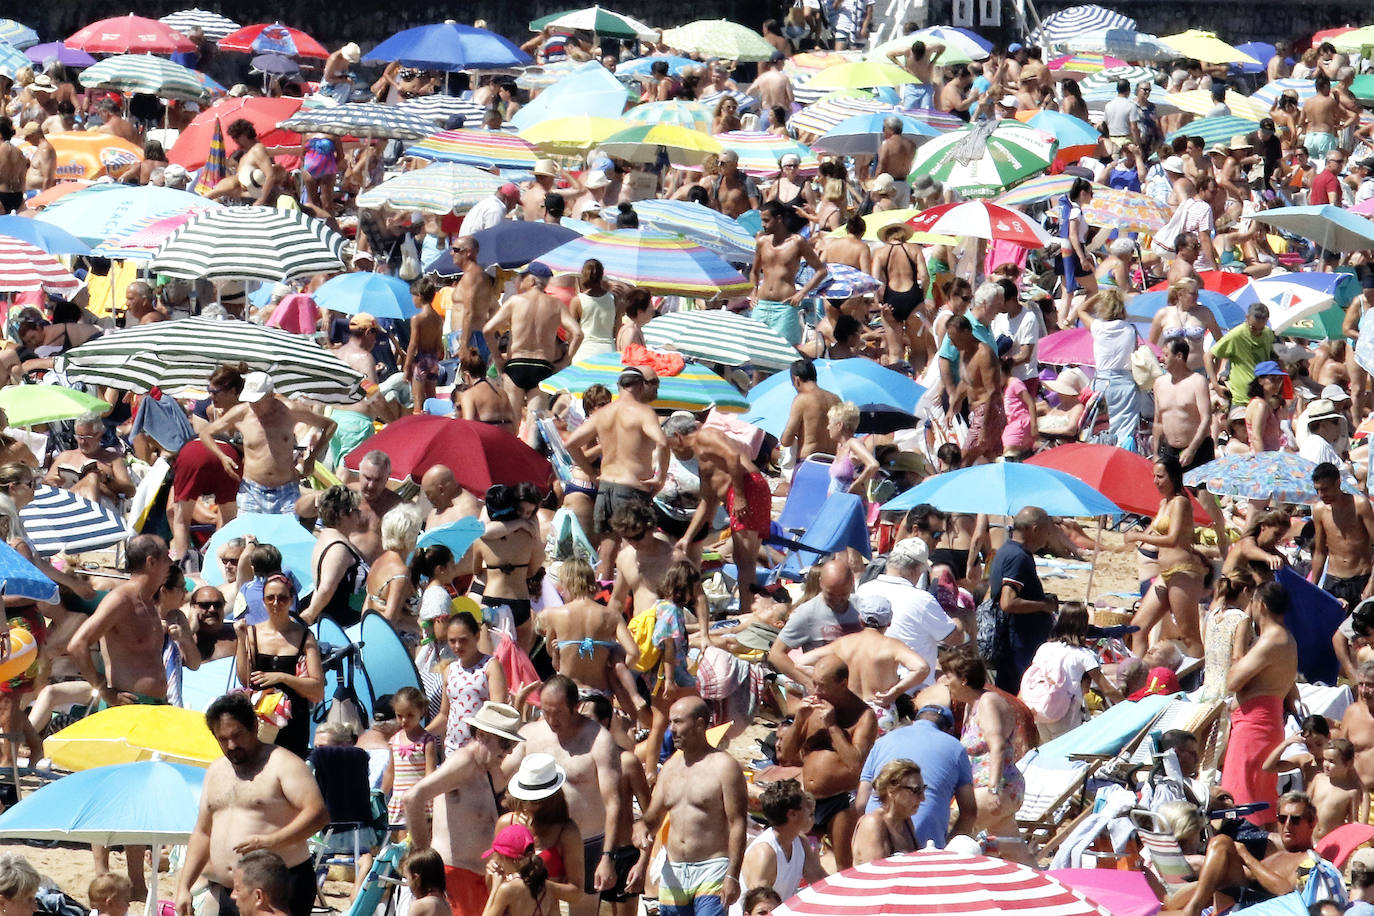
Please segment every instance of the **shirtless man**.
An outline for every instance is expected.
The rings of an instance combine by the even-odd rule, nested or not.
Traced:
[[[744,894],[739,879],[746,845],[747,789],[741,766],[725,751],[711,747],[705,735],[711,716],[704,700],[694,696],[676,700],[668,711],[673,743],[677,751],[664,765],[655,784],[650,805],[634,828],[635,845],[647,852],[665,816],[670,819],[662,875],[659,881],[659,911],[662,916],[721,915]],[[630,886],[642,877],[642,864],[631,871]]]
[[[593,571],[585,561],[574,559],[562,563],[559,585],[568,600],[564,606],[546,608],[538,617],[537,626],[544,634],[558,673],[570,678],[578,685],[580,698],[595,694],[610,697],[613,688],[611,673],[616,660],[631,666],[639,657],[640,651],[628,629],[624,615],[594,600],[597,584]]]
[[[440,362],[445,354],[444,316],[434,309],[433,300],[438,288],[436,282],[426,275],[411,283],[412,300],[418,311],[411,319],[410,337],[402,363],[401,370],[411,385],[413,413],[423,414],[425,399],[436,396]]]
[[[234,869],[242,856],[260,849],[279,854],[291,874],[288,910],[292,916],[309,916],[316,892],[316,880],[307,839],[329,823],[329,816],[316,781],[304,761],[287,750],[260,741],[257,735],[258,718],[246,693],[230,693],[215,700],[205,712],[206,722],[225,755],[207,767],[196,825],[188,843],[185,861],[178,880],[175,899],[178,916],[192,916],[192,887],[203,875],[221,916],[238,916],[232,895]]]
[[[521,195],[521,204],[523,219],[528,222],[537,222],[543,218],[546,199],[548,195],[562,193],[555,187],[559,171],[557,164],[552,159],[538,159],[531,170],[535,178]],[[581,193],[581,187],[570,189],[565,197],[578,197]]]
[[[359,479],[348,486],[358,492],[360,496],[358,511],[367,525],[350,536],[350,540],[370,565],[382,553],[381,540],[381,520],[387,512],[401,504],[401,498],[388,488],[392,460],[386,451],[375,449],[365,454],[359,464]]]
[[[779,446],[784,449],[796,447],[795,464],[799,464],[813,453],[834,454],[835,444],[829,432],[828,415],[831,408],[841,402],[840,397],[818,386],[815,364],[810,359],[799,359],[792,364],[790,374],[793,387],[797,393],[790,408],[787,422],[779,441]]]
[[[12,143],[15,132],[12,120],[7,116],[0,116],[0,215],[18,211],[23,205],[23,196],[25,176],[29,163],[19,148]]]
[[[889,55],[891,60],[904,68],[917,78],[917,82],[902,87],[902,102],[904,108],[915,108],[934,109],[934,90],[933,69],[938,59],[945,49],[944,45],[937,43],[926,44],[922,40],[914,41],[908,49],[896,51]]]
[[[1320,501],[1314,509],[1315,536],[1309,581],[1322,584],[1323,588],[1343,603],[1348,611],[1353,610],[1360,601],[1374,594],[1370,545],[1374,540],[1374,511],[1366,497],[1345,492],[1341,487],[1340,472],[1333,464],[1322,463],[1312,471],[1312,480]]]
[[[503,376],[505,388],[516,417],[523,417],[526,408],[537,409],[545,406],[546,396],[539,390],[539,384],[568,363],[580,344],[584,335],[580,324],[559,301],[544,291],[553,273],[546,265],[536,262],[527,266],[522,275],[520,292],[506,300],[483,328],[483,334],[493,359]],[[510,331],[509,347],[505,354],[500,353],[497,335],[508,327]],[[526,437],[532,448],[538,444],[538,430],[532,422],[527,424]],[[568,334],[565,355],[559,356],[558,332],[561,327]]]
[[[651,368],[630,366],[623,369],[618,379],[619,397],[610,404],[594,412],[567,440],[565,445],[574,463],[587,480],[598,480],[597,494],[593,511],[593,537],[597,538],[600,557],[599,578],[608,578],[617,542],[609,531],[611,517],[621,506],[635,504],[651,511],[652,498],[666,480],[671,452],[651,404],[657,399],[659,378]],[[599,473],[587,458],[584,449],[594,442],[600,445],[602,457]]]
[[[276,182],[273,163],[265,145],[258,141],[256,130],[251,121],[241,118],[234,121],[225,128],[225,132],[238,148],[238,158],[235,174],[228,176],[217,184],[206,196],[212,200],[224,197],[249,199],[253,204],[261,206],[269,204]]]
[[[816,798],[815,831],[830,836],[838,869],[852,866],[851,838],[859,816],[852,803],[864,761],[877,736],[877,721],[874,712],[848,685],[850,668],[837,657],[829,656],[817,661],[813,671],[814,693],[801,703],[792,727],[780,732],[777,754],[779,763],[802,766],[802,786]]]
[[[774,199],[763,204],[761,211],[762,230],[756,243],[756,256],[750,272],[750,282],[754,285],[753,316],[778,332],[794,347],[802,341],[801,304],[814,289],[824,282],[828,269],[808,240],[792,231],[788,224],[792,211]],[[799,291],[794,280],[803,260],[815,270],[814,275]]]
[[[720,173],[711,187],[709,195],[709,206],[732,218],[737,218],[752,209],[758,208],[760,198],[757,185],[738,168],[739,158],[737,151],[727,149],[719,155]]]
[[[1346,736],[1355,747],[1355,768],[1362,784],[1366,790],[1374,790],[1374,659],[1359,664],[1355,685],[1356,701],[1347,708],[1342,718],[1342,725]]]
[[[1000,368],[991,349],[976,338],[966,315],[956,315],[949,319],[945,330],[961,358],[959,383],[951,400],[948,417],[952,421],[965,401],[969,404],[969,434],[963,449],[963,467],[995,460],[1002,452],[1001,438],[1006,421],[1001,395]]]
[[[454,916],[481,916],[488,896],[483,853],[490,844],[499,814],[496,785],[505,782],[501,765],[524,740],[518,733],[519,713],[509,705],[485,702],[477,714],[462,720],[472,728],[473,741],[446,758],[443,764],[404,794],[406,823],[412,847],[418,849],[433,846],[444,861],[446,896]],[[427,805],[433,799],[441,799],[433,805],[432,828]]]
[[[791,82],[783,70],[786,57],[780,53],[775,53],[771,60],[759,64],[759,75],[748,88],[748,94],[759,99],[761,111],[770,112],[776,107],[781,107],[790,113],[794,100]]]
[[[1318,74],[1313,81],[1316,94],[1303,104],[1300,116],[1300,124],[1302,143],[1314,160],[1323,159],[1328,153],[1337,148],[1339,132],[1351,123],[1352,115],[1344,110],[1338,98],[1333,95],[1330,78],[1324,74]],[[1358,121],[1358,113],[1353,120]]]
[[[239,403],[225,412],[219,419],[202,427],[198,436],[210,454],[219,456],[226,473],[241,482],[236,502],[238,511],[272,514],[294,513],[300,493],[299,483],[301,469],[297,467],[295,426],[299,423],[319,430],[319,442],[306,456],[307,461],[317,461],[323,455],[337,427],[334,421],[305,408],[293,407],[275,396],[271,377],[262,372],[252,372],[245,376]],[[244,455],[242,476],[234,459],[215,446],[216,437],[228,438],[236,432],[241,435]]]
[[[526,725],[519,731],[524,742],[502,765],[507,778],[513,776],[525,754],[550,753],[567,774],[563,789],[570,817],[583,836],[585,872],[583,878],[586,895],[570,907],[571,916],[595,916],[599,906],[599,893],[617,885],[612,853],[626,839],[618,835],[620,823],[620,753],[609,731],[578,711],[578,689],[574,680],[558,674],[544,682],[540,695],[542,718]]]
[[[748,587],[755,583],[755,571],[763,537],[770,533],[772,498],[768,484],[756,466],[733,441],[718,430],[702,427],[695,418],[688,416],[673,416],[664,423],[664,431],[674,451],[689,449],[698,460],[700,481],[700,500],[686,531],[674,546],[681,555],[686,556],[697,537],[710,523],[718,506],[724,505],[729,514],[733,558],[738,570],[738,591],[741,601],[747,601]]]
[[[101,446],[104,424],[100,416],[92,413],[84,415],[75,422],[74,427],[77,448],[61,452],[55,459],[44,480],[48,485],[66,489],[83,497],[106,506],[115,506],[120,498],[133,496],[136,490],[124,458],[117,451]]]
[[[378,363],[374,353],[380,330],[376,320],[370,313],[358,312],[350,317],[348,324],[348,339],[333,352],[338,358],[361,374],[366,380],[375,384],[381,381],[378,372]]]
[[[1202,251],[1200,242],[1196,232],[1186,231],[1178,234],[1174,240],[1175,256],[1170,263],[1166,276],[1167,283],[1172,284],[1185,278],[1200,282],[1195,265]],[[1197,192],[1192,180],[1184,178],[1178,182],[1177,187],[1186,199],[1191,199]]]
[[[650,607],[664,595],[663,578],[676,555],[677,547],[666,535],[656,529],[654,515],[649,508],[636,504],[626,504],[617,508],[610,521],[611,531],[624,545],[615,556],[615,572],[610,607],[621,608],[626,607],[626,599],[632,599],[632,608],[636,613]]]
[[[24,191],[41,191],[52,187],[56,182],[56,152],[37,122],[31,121],[23,125],[20,132],[22,138],[34,146],[34,151],[28,162],[28,167],[24,177]]]
[[[906,179],[910,171],[917,145],[909,138],[903,135],[903,124],[901,119],[895,116],[891,116],[884,119],[881,142],[879,146],[876,169],[876,174],[889,174],[894,180],[896,207],[905,207],[909,205],[911,188]]]
[[[450,468],[445,465],[434,465],[422,475],[420,483],[422,492],[432,508],[425,524],[427,530],[438,528],[464,517],[478,515],[482,507],[477,499],[463,490],[456,480]]]
[[[1211,437],[1211,409],[1210,390],[1205,376],[1188,370],[1190,343],[1182,339],[1173,339],[1166,348],[1164,365],[1167,372],[1155,380],[1153,388],[1155,407],[1153,434],[1160,455],[1178,458],[1185,471],[1214,460],[1214,447]]]
[[[860,612],[866,626],[862,631],[843,636],[831,644],[804,654],[799,662],[804,666],[817,666],[822,659],[833,657],[844,663],[850,672],[849,686],[881,717],[898,696],[911,692],[925,682],[930,673],[929,663],[902,641],[886,635],[875,625],[876,621]]]
[[[463,274],[451,289],[445,329],[450,334],[456,333],[453,345],[453,355],[461,358],[467,347],[475,347],[486,356],[489,352],[483,329],[496,307],[498,290],[494,280],[477,261],[480,244],[470,236],[457,238],[450,250],[456,266]]]
[[[119,108],[112,100],[107,98],[100,103],[98,107],[101,119],[100,131],[120,138],[137,145],[141,145],[137,129],[134,125],[120,114]]]

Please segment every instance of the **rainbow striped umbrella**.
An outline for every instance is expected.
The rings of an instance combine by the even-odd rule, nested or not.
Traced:
[[[567,242],[537,259],[557,273],[579,274],[588,259],[597,259],[602,263],[608,278],[646,288],[658,293],[710,298],[723,294],[747,292],[751,287],[750,281],[717,255],[703,247],[676,235],[644,230],[624,229],[590,234]]]
[[[0,235],[0,292],[18,293],[48,290],[69,293],[76,291],[80,285],[79,281],[52,255],[29,243],[8,235]]]
[[[505,181],[501,177],[461,163],[444,162],[405,172],[365,191],[358,197],[357,206],[365,209],[385,207],[401,210],[413,210],[442,215],[451,213],[463,215],[479,202],[493,194]]]
[[[206,160],[199,172],[196,182],[191,189],[193,193],[204,195],[213,189],[226,175],[226,159],[227,153],[220,119],[215,119]]]
[[[722,411],[740,413],[748,409],[748,401],[737,389],[718,375],[699,363],[688,361],[680,374],[669,376],[660,375],[658,397],[651,405],[656,409],[701,411],[714,407]],[[615,391],[617,379],[624,366],[618,353],[608,353],[578,361],[541,382],[539,389],[552,395],[565,391],[578,398],[593,384],[603,384]]]
[[[632,123],[649,123],[671,125],[709,132],[712,126],[712,112],[706,106],[693,102],[674,100],[668,101],[644,103],[631,108],[622,115],[622,120]]]
[[[598,145],[609,155],[631,162],[656,162],[660,148],[667,150],[670,160],[675,164],[699,163],[711,154],[719,154],[724,148],[720,141],[705,132],[669,124],[636,123],[607,137]]]
[[[870,99],[839,96],[831,96],[823,99],[803,109],[792,116],[789,123],[796,131],[819,135],[825,133],[847,118],[857,114],[876,113],[886,113],[896,110],[891,104]]]
[[[994,203],[1009,207],[1017,207],[1044,201],[1054,197],[1068,193],[1076,177],[1071,175],[1040,175],[1021,183],[996,198]],[[1104,186],[1094,184],[1094,194]]]
[[[663,232],[679,234],[732,262],[749,262],[753,260],[755,244],[753,235],[737,221],[717,211],[696,203],[680,200],[645,199],[634,203],[633,208],[643,227]],[[610,221],[614,221],[614,208],[609,208]]]
[[[1141,193],[1107,187],[1094,187],[1091,202],[1083,208],[1085,218],[1094,225],[1111,226],[1121,231],[1146,232],[1156,232],[1164,227],[1171,214],[1170,208]]]
[[[412,145],[406,150],[405,155],[437,162],[460,163],[477,167],[529,170],[539,157],[537,151],[529,141],[515,135],[502,132],[478,130],[447,130],[435,133],[426,139]]]
[[[774,175],[780,171],[779,161],[785,154],[796,154],[800,159],[799,174],[812,175],[818,171],[819,163],[815,155],[809,147],[792,139],[765,132],[747,131],[732,131],[715,136],[724,148],[736,152],[739,156],[739,169],[750,175]]]
[[[1056,71],[1072,72],[1084,74],[1097,73],[1109,68],[1125,66],[1126,62],[1118,58],[1104,55],[1100,53],[1081,52],[1056,58],[1049,63],[1049,69]]]

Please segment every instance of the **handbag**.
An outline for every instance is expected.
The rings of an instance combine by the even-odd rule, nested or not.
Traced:
[[[991,665],[995,666],[997,662],[1006,656],[1010,647],[1009,621],[1006,614],[995,604],[990,594],[976,607],[975,616],[979,654]]]

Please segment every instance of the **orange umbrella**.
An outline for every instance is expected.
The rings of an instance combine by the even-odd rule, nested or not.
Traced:
[[[52,204],[56,202],[66,195],[90,186],[93,182],[85,180],[62,181],[52,187],[28,199],[25,204],[26,208],[32,210],[37,210]]]
[[[108,173],[115,174],[132,164],[143,160],[143,150],[135,144],[113,135],[101,132],[69,132],[48,136],[57,156],[56,176],[59,181],[78,179],[96,179]]]

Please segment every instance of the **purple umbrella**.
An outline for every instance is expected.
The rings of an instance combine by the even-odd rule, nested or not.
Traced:
[[[283,76],[299,72],[299,65],[292,59],[283,55],[275,53],[266,53],[255,56],[251,59],[251,66],[255,71],[274,76]]]
[[[96,63],[96,59],[84,51],[72,48],[68,48],[61,42],[51,42],[32,46],[25,50],[26,56],[36,64],[41,65],[54,58],[62,65],[70,67],[83,68],[88,67]]]

